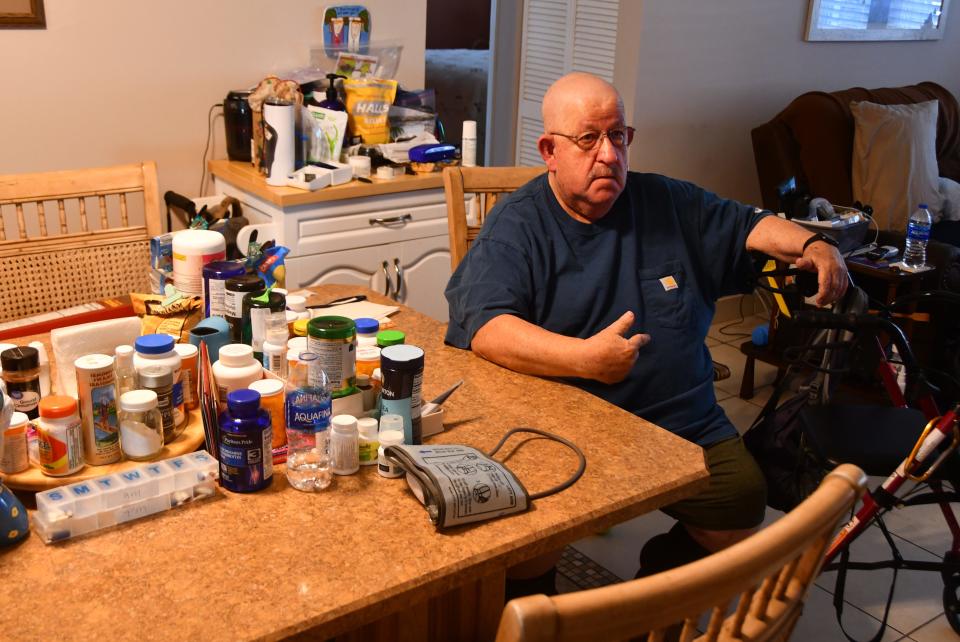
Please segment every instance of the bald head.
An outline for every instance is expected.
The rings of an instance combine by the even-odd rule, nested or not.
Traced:
[[[542,115],[545,133],[556,131],[565,131],[568,124],[579,117],[588,114],[599,105],[609,104],[612,100],[621,114],[623,113],[623,102],[615,87],[599,77],[584,72],[573,72],[560,78],[552,84],[545,94],[542,103]]]

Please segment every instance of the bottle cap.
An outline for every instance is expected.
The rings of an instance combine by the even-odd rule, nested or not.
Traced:
[[[252,382],[248,387],[249,389],[257,391],[262,397],[267,397],[282,393],[284,388],[284,382],[279,379],[263,379]]]
[[[213,261],[204,265],[202,272],[203,276],[209,278],[213,278],[217,280],[223,280],[243,275],[245,274],[245,264],[241,261],[233,261],[226,260],[222,261]]]
[[[308,344],[306,336],[297,336],[292,338],[287,341],[287,346],[290,351],[306,352]]]
[[[148,334],[137,338],[135,342],[135,348],[138,353],[145,354],[163,354],[174,349],[175,342],[172,336],[165,334]]]
[[[243,367],[249,365],[251,361],[255,361],[253,354],[253,348],[245,344],[227,344],[220,349],[219,354],[219,362],[228,367]]]
[[[359,334],[376,334],[379,330],[379,321],[372,318],[359,318],[355,319],[356,331]]]
[[[198,356],[198,347],[191,344],[177,343],[174,348],[178,355],[183,359],[188,359]]]
[[[163,365],[155,365],[142,368],[138,370],[138,376],[141,387],[146,388],[155,389],[167,387],[173,385],[173,370],[169,366]]]
[[[386,431],[382,430],[378,433],[378,439],[381,447],[385,448],[392,445],[402,445],[404,440],[402,426],[401,429],[391,429]]]
[[[261,394],[255,390],[249,389],[240,389],[232,391],[227,394],[227,402],[230,413],[235,416],[244,417],[255,416],[260,407]]]
[[[28,346],[17,346],[3,351],[0,355],[0,369],[7,371],[21,371],[35,369],[39,367],[39,354],[36,349]]]
[[[343,414],[332,417],[331,422],[331,426],[334,432],[345,434],[354,433],[358,428],[358,422],[355,416]]]
[[[300,337],[306,337],[308,328],[309,319],[299,319],[293,323],[293,331],[295,336]]]
[[[381,349],[375,346],[365,346],[361,347],[358,347],[356,354],[357,361],[377,361],[380,359]]]
[[[386,431],[390,431],[399,430],[403,434],[404,421],[402,416],[397,414],[385,414],[381,416],[379,424],[379,431],[381,435]]]
[[[116,347],[115,352],[116,361],[120,365],[128,367],[132,366],[133,360],[134,350],[132,346],[126,345],[121,345]]]
[[[342,339],[349,339],[355,336],[355,324],[353,320],[347,317],[335,316],[319,316],[309,320],[308,325],[308,335],[315,338],[331,340]]]
[[[927,204],[923,203],[920,203],[918,207],[922,209],[926,209],[928,208]]]
[[[359,436],[370,441],[378,441],[378,423],[376,419],[368,417],[357,419],[357,425]]]
[[[71,397],[63,395],[53,395],[47,397],[41,398],[39,402],[39,416],[52,419],[69,417],[77,412],[77,401]]]
[[[286,298],[286,305],[288,309],[297,312],[302,312],[306,311],[306,298],[300,295],[288,295]]]
[[[471,138],[475,139],[477,136],[477,122],[474,120],[464,120],[462,127],[462,138]]]
[[[377,345],[383,347],[405,343],[405,333],[398,330],[384,330],[377,333]]]
[[[29,423],[29,417],[25,413],[19,412],[14,412],[11,416],[9,428],[17,428],[25,425]]]
[[[264,288],[264,283],[263,279],[256,275],[252,274],[248,274],[227,279],[225,283],[225,289],[234,292],[244,292],[259,291]]]
[[[147,411],[152,409],[158,407],[158,398],[156,392],[152,390],[133,390],[125,393],[120,397],[120,409],[124,411],[137,412]]]
[[[102,354],[89,354],[77,358],[74,362],[74,367],[78,370],[91,371],[102,370],[106,368],[112,368],[114,364],[114,357]]]
[[[411,345],[402,344],[398,345],[394,345],[383,348],[380,355],[382,369],[389,369],[409,371],[421,370],[424,366],[424,352],[421,348]]]

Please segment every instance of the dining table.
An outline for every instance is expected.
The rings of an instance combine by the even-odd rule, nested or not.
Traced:
[[[330,487],[317,493],[300,492],[289,485],[282,465],[275,467],[271,485],[258,493],[233,493],[219,487],[213,497],[77,538],[46,545],[35,532],[15,546],[0,549],[0,629],[3,640],[328,640],[493,640],[503,607],[505,570],[706,489],[708,474],[701,448],[565,381],[519,374],[444,343],[445,325],[400,304],[390,323],[426,353],[421,396],[428,400],[462,379],[464,384],[444,403],[443,432],[426,439],[429,444],[464,444],[487,453],[511,427],[529,427],[551,432],[576,444],[587,458],[583,477],[564,491],[532,501],[528,511],[439,531],[402,477],[390,479],[366,465],[356,474],[335,477]],[[536,436],[513,436],[497,455],[531,494],[559,485],[577,469],[579,459],[563,444]],[[312,287],[315,302],[363,293],[371,302],[398,305],[372,291],[344,284]]]

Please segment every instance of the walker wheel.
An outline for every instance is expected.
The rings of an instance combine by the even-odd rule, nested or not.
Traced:
[[[956,573],[944,579],[943,602],[945,616],[950,625],[957,634],[960,635],[960,573]]]

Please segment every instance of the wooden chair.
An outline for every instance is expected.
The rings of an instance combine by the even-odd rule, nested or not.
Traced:
[[[536,595],[511,600],[505,607],[496,638],[497,642],[521,642],[621,640],[646,634],[649,642],[664,640],[664,630],[682,623],[681,640],[759,641],[788,639],[800,614],[808,589],[819,572],[825,552],[837,525],[864,490],[867,478],[859,468],[846,463],[830,473],[815,493],[783,518],[742,542],[699,561],[646,578],[590,590],[551,597]],[[701,616],[706,633],[696,633]]]
[[[149,161],[104,168],[0,176],[0,322],[48,312],[136,291],[148,292],[149,238],[161,233],[156,163]],[[132,223],[142,208],[144,224]],[[4,220],[16,223],[15,231],[8,228]]]
[[[446,167],[442,172],[447,206],[451,261],[451,269],[455,270],[479,232],[486,216],[497,202],[501,195],[512,192],[546,171],[545,167],[457,167]],[[472,195],[477,219],[475,226],[468,224],[465,200],[469,200]]]

